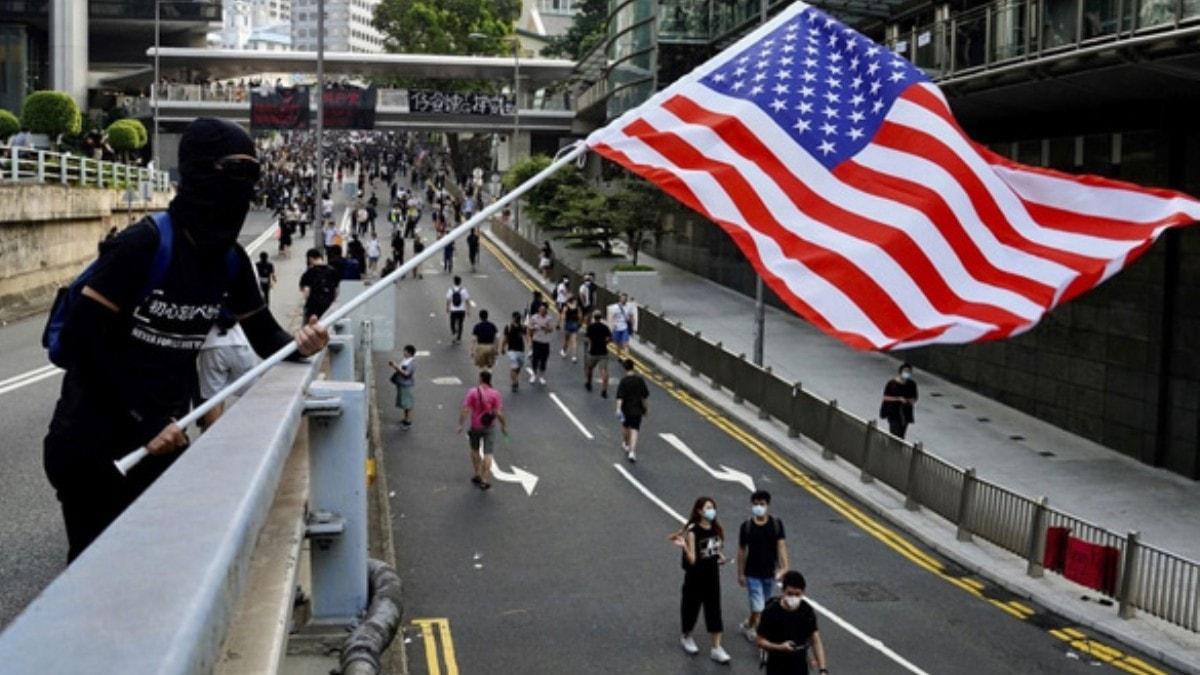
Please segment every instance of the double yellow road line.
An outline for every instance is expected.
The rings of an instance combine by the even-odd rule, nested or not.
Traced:
[[[446,675],[458,675],[459,671],[448,618],[424,618],[415,620],[411,623],[421,628],[428,675],[442,675],[441,663],[444,662]]]
[[[795,484],[866,533],[914,564],[952,585],[987,602],[1018,620],[1027,620],[1036,613],[1034,609],[1016,600],[1003,601],[984,595],[985,584],[978,579],[951,574],[942,562],[924,552],[912,542],[850,503],[827,486],[819,483],[774,449],[706,403],[688,392],[644,362],[634,358],[639,370],[649,379],[676,399],[744,446]],[[1091,639],[1075,628],[1054,629],[1048,631],[1051,635],[1112,666],[1137,675],[1167,675],[1167,673],[1117,649]],[[534,283],[501,252],[484,238],[483,243],[496,259],[521,283],[531,290],[544,290],[540,284]]]

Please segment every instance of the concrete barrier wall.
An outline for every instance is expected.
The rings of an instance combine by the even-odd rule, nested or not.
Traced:
[[[44,311],[53,299],[56,289],[70,281],[97,256],[97,244],[112,225],[123,228],[130,221],[123,191],[53,185],[0,185],[0,322],[7,322]],[[133,202],[132,217],[138,220],[148,210],[159,210],[166,207],[171,195],[155,194],[149,203],[137,201]]]

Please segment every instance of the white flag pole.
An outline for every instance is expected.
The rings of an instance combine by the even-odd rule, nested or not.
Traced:
[[[451,242],[461,237],[544,180],[586,152],[588,146],[580,140],[566,152],[557,157],[550,165],[454,229],[408,261],[320,320],[320,325],[327,329],[379,293],[388,285],[398,280],[444,248]],[[196,421],[231,395],[291,355],[299,346],[293,341],[283,347],[176,422],[179,427],[185,428]],[[144,446],[113,462],[123,476],[149,454]]]

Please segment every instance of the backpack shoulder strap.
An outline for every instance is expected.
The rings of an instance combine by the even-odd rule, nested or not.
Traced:
[[[146,286],[142,295],[147,295],[156,287],[162,284],[166,277],[170,265],[173,247],[173,241],[174,237],[172,220],[168,212],[163,211],[151,214],[151,219],[159,234],[159,242],[152,263]]]

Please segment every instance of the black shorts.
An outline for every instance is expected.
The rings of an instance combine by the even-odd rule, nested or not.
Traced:
[[[642,415],[625,415],[622,422],[622,426],[632,430],[640,430],[640,427],[642,419]]]

